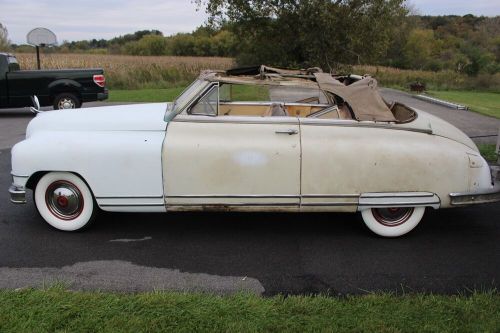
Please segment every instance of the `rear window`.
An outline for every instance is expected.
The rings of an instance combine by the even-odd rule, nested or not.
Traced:
[[[12,56],[8,56],[7,59],[8,64],[18,64],[18,62],[16,58]]]
[[[12,56],[7,56],[7,60],[8,68],[9,72],[17,71],[20,70],[20,66],[19,65],[16,58]]]

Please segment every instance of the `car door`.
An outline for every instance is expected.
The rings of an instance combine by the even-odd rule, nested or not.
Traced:
[[[355,211],[366,206],[393,205],[404,205],[417,206],[422,205],[439,206],[439,199],[433,194],[440,192],[441,184],[447,183],[446,188],[453,188],[459,182],[451,170],[457,170],[454,165],[460,157],[445,162],[443,154],[449,157],[454,153],[441,148],[437,136],[429,135],[428,129],[397,126],[389,124],[370,122],[358,122],[353,120],[317,119],[304,118],[300,120],[302,151],[302,197],[301,206],[303,210]]]
[[[177,115],[168,125],[162,153],[163,163],[165,201],[169,210],[194,209],[212,209],[254,210],[297,210],[300,202],[300,131],[298,119],[293,117],[223,116],[218,116],[218,87],[214,86],[192,106],[188,112]]]

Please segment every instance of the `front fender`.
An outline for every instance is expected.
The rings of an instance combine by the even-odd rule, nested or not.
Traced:
[[[161,161],[161,148],[165,134],[165,131],[99,131],[95,132],[85,131],[53,131],[47,132],[42,131],[34,133],[27,139],[15,145],[12,150],[12,174],[27,180],[38,172],[59,171],[72,172],[81,175],[88,184],[99,203],[111,198],[163,198],[162,170]]]

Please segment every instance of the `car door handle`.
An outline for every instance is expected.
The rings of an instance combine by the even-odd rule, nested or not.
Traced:
[[[274,132],[277,134],[283,134],[294,135],[299,133],[299,131],[294,129],[289,129],[287,130],[279,130]]]

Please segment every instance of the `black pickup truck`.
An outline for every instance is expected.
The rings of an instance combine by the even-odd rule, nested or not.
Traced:
[[[32,102],[31,96],[36,95],[38,98],[41,106],[48,106],[53,105],[54,109],[79,108],[82,103],[99,100],[104,100],[108,98],[108,92],[105,86],[105,78],[103,74],[103,69],[72,69],[50,70],[21,70],[16,58],[12,54],[4,53],[0,53],[0,108],[11,108],[31,106]]]

